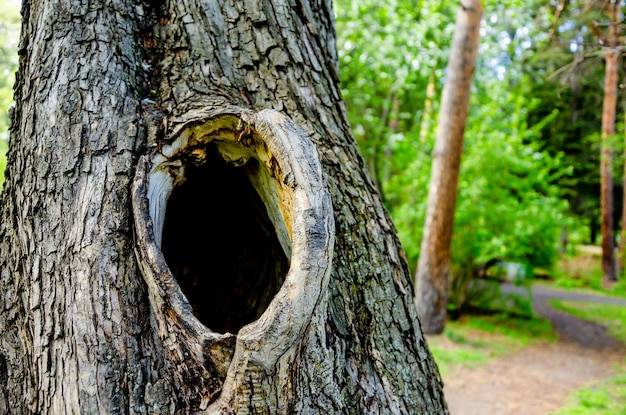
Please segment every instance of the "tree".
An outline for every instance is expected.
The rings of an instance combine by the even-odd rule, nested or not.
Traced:
[[[482,16],[482,8],[480,0],[475,0],[462,3],[453,40],[440,111],[437,138],[435,145],[425,225],[416,277],[416,303],[425,333],[441,333],[445,326],[447,303],[448,280],[450,271],[450,248],[454,219],[463,137],[469,105],[470,86],[473,75],[478,47],[480,21]]]
[[[618,29],[619,21],[619,1],[611,0],[607,7],[610,20],[609,25],[609,36],[602,39],[602,43],[606,44],[605,67],[605,76],[602,115],[602,146],[601,169],[601,206],[602,256],[602,267],[605,280],[612,281],[617,280],[614,253],[613,214],[613,145],[612,140],[615,132],[618,86],[618,72],[620,52],[619,47],[619,33]]]
[[[0,413],[286,413],[447,413],[440,378],[418,324],[407,264],[390,219],[367,173],[346,119],[339,88],[331,1],[193,1],[137,2],[118,0],[83,3],[23,2],[23,25],[7,173],[0,214],[0,349]]]
[[[563,196],[568,200],[572,214],[580,225],[571,227],[573,239],[595,244],[601,231],[600,184],[601,138],[598,126],[601,122],[602,93],[605,73],[603,54],[598,47],[597,30],[589,30],[597,27],[596,22],[604,22],[607,2],[581,0],[556,3],[542,7],[537,14],[548,18],[536,20],[538,36],[542,33],[550,35],[527,60],[526,69],[534,84],[532,95],[544,102],[531,111],[529,119],[535,122],[558,109],[557,115],[553,122],[546,124],[541,132],[543,148],[553,155],[563,154],[563,163],[571,167],[571,174],[560,181]],[[621,200],[615,198],[615,212],[619,211]],[[620,218],[613,216],[614,225]],[[616,186],[614,192],[621,190]]]
[[[622,208],[620,242],[619,248],[620,254],[620,269],[618,274],[623,274],[626,269],[626,196],[626,96],[622,95],[623,127],[622,135],[623,134],[622,140],[623,146],[622,155],[623,159],[622,172]]]

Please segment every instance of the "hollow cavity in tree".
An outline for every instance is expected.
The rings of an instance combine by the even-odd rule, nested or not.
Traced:
[[[210,406],[214,408],[232,399],[244,372],[252,366],[271,373],[278,360],[294,352],[300,335],[325,291],[330,274],[334,239],[334,224],[331,202],[315,147],[306,134],[286,116],[276,111],[265,110],[258,113],[242,110],[220,113],[198,110],[179,120],[171,134],[171,142],[143,156],[139,161],[133,187],[133,208],[137,241],[137,258],[149,290],[151,306],[158,325],[157,331],[164,344],[181,343],[210,371],[216,372],[225,379],[219,401]],[[236,336],[218,333],[211,330],[237,332]],[[220,390],[214,388],[208,404]]]
[[[167,204],[163,231],[162,248],[166,261],[192,307],[194,315],[205,325],[214,331],[235,333],[243,326],[259,318],[282,284],[289,267],[289,260],[279,242],[276,231],[268,215],[266,207],[248,177],[258,177],[263,166],[253,157],[245,165],[238,167],[224,161],[218,151],[215,144],[209,143],[206,149],[206,159],[201,166],[189,166],[186,170],[186,181],[174,188]]]

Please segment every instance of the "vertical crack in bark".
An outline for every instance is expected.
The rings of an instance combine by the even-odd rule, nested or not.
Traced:
[[[176,120],[171,142],[141,157],[133,185],[133,209],[135,220],[137,258],[149,289],[151,305],[162,341],[174,348],[182,348],[183,361],[188,366],[190,357],[206,369],[202,409],[217,396],[223,379],[222,397],[209,408],[212,414],[232,405],[243,394],[253,395],[260,390],[246,384],[252,376],[258,384],[273,373],[279,361],[290,363],[300,337],[328,284],[334,245],[334,222],[330,198],[315,147],[305,133],[290,119],[277,111],[267,110],[256,113],[231,107],[223,110],[195,109]],[[221,255],[230,256],[228,267],[234,266],[236,271],[202,282],[204,289],[198,289],[202,276],[213,264],[199,266],[190,280],[185,280],[185,272],[197,264],[187,263],[179,239],[190,238],[197,229],[181,229],[179,217],[185,214],[195,221],[220,220],[227,224],[223,231],[246,232],[254,222],[257,226],[249,244],[243,244],[246,258],[240,258],[226,246]],[[176,219],[169,225],[165,212],[170,196],[184,190],[183,181],[191,181],[188,197],[207,191],[193,181],[207,182],[207,173],[227,195],[231,204],[209,191],[200,205],[188,202],[180,195],[182,206],[172,205]],[[230,333],[220,334],[212,331],[201,320],[221,329],[239,329],[236,338]],[[220,302],[234,299],[240,304],[219,315]],[[230,294],[223,294],[224,285],[217,281],[224,277],[234,279]],[[219,296],[230,295],[231,298],[210,297],[212,284]],[[172,257],[172,264],[167,263],[161,247]],[[189,296],[184,295],[180,285],[187,285]],[[236,227],[237,216],[244,215],[253,218],[242,218]],[[192,262],[201,263],[207,259],[195,257]],[[253,268],[266,268],[265,274]],[[204,255],[199,249],[192,256]],[[241,293],[242,288],[256,292]],[[175,268],[180,281],[171,272]],[[208,249],[217,247],[214,241]],[[217,155],[230,165],[218,160]],[[190,298],[195,305],[195,316]]]

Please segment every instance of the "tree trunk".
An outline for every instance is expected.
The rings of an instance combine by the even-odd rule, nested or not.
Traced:
[[[424,103],[424,107],[420,123],[419,136],[419,143],[423,145],[426,144],[433,124],[433,107],[435,95],[436,79],[436,71],[433,69],[428,79]]]
[[[429,333],[441,333],[445,326],[448,283],[450,268],[450,250],[463,139],[469,104],[470,87],[474,71],[478,46],[480,22],[482,14],[482,6],[479,0],[463,1],[457,19],[455,33],[452,43],[438,122],[438,131],[435,145],[426,217],[416,277],[416,295],[415,299],[424,332]]]
[[[621,224],[620,245],[619,249],[620,253],[620,268],[616,274],[620,275],[624,275],[624,271],[626,270],[626,96],[622,93],[623,126],[622,129],[623,139],[623,164],[622,187],[622,211]]]
[[[613,153],[613,140],[615,133],[615,128],[617,101],[619,56],[619,39],[617,27],[619,23],[617,18],[619,5],[617,1],[612,1],[608,7],[610,20],[608,43],[605,59],[605,76],[602,118],[601,190],[601,205],[602,261],[602,266],[604,277],[607,281],[613,281],[617,279],[615,267],[613,224],[613,175],[612,171]]]
[[[89,2],[24,2],[20,60],[5,189],[2,195],[0,238],[0,413],[106,413],[117,414],[200,413],[319,414],[446,414],[441,381],[418,324],[407,265],[393,226],[367,173],[350,130],[339,91],[331,1],[229,0],[142,2],[118,0]]]

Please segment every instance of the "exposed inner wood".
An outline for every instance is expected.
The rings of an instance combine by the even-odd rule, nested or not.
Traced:
[[[283,282],[289,266],[289,261],[282,249],[274,228],[263,202],[249,180],[248,176],[257,176],[263,167],[254,159],[240,167],[224,162],[214,145],[209,144],[204,164],[186,168],[186,181],[173,190],[167,204],[163,233],[162,250],[169,266],[190,303],[196,316],[201,322],[214,331],[236,333],[244,325],[256,320],[267,307]]]

